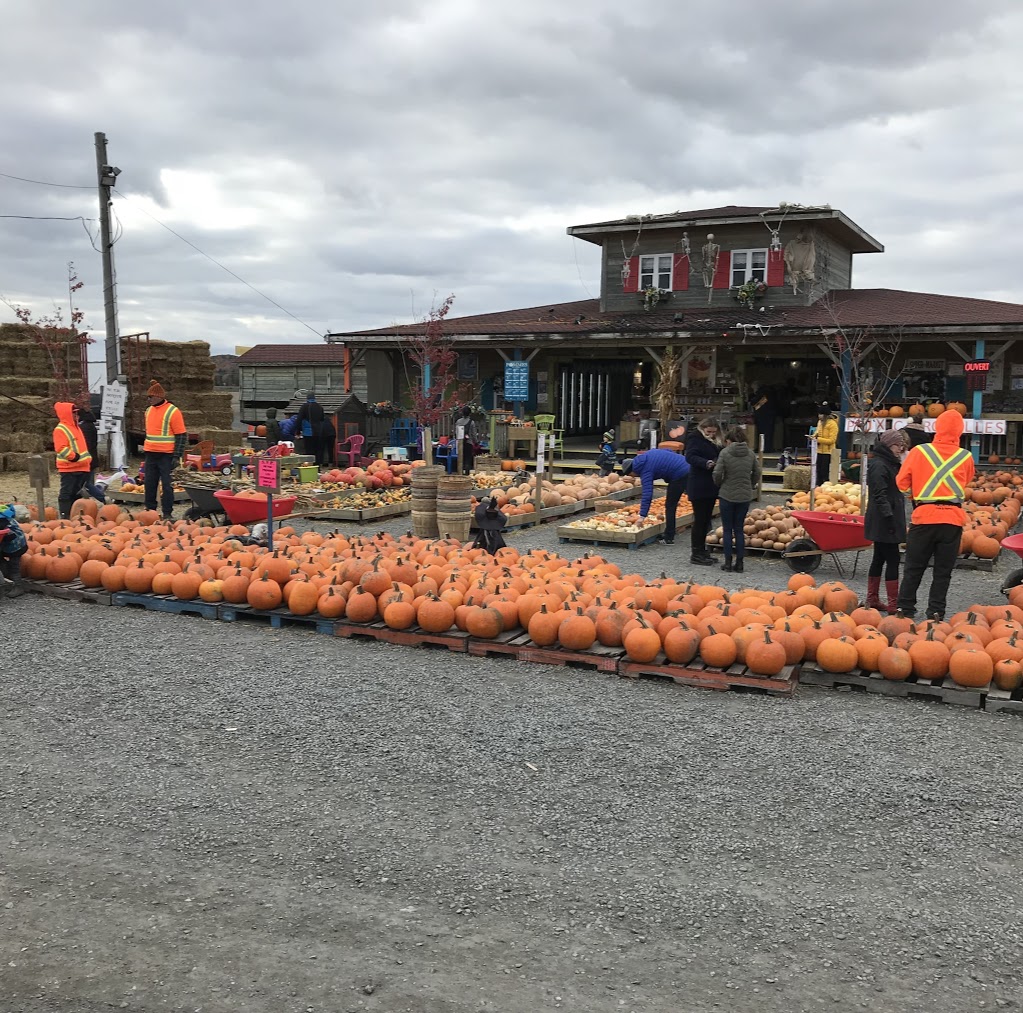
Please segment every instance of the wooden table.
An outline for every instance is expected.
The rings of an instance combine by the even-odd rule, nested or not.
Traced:
[[[509,427],[507,435],[507,448],[509,457],[515,457],[515,451],[519,444],[526,444],[528,451],[535,457],[537,441],[537,431],[535,427]]]

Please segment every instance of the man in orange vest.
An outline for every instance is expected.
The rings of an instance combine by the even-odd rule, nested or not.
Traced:
[[[915,617],[917,591],[926,566],[933,561],[933,572],[927,607],[927,618],[940,620],[944,617],[948,587],[958,554],[966,517],[963,506],[966,488],[974,476],[975,466],[971,454],[959,446],[964,427],[963,418],[956,410],[946,410],[936,419],[934,441],[913,447],[906,456],[896,479],[897,486],[903,493],[911,493],[913,504],[912,523],[907,534],[905,567],[898,595],[898,610],[903,616]]]
[[[60,477],[60,487],[58,497],[59,517],[69,519],[72,505],[85,486],[92,469],[92,460],[85,437],[79,425],[77,406],[72,402],[57,402],[54,407],[58,422],[53,432],[53,443],[56,454],[56,467]]]
[[[179,409],[166,399],[166,392],[160,383],[154,380],[147,391],[148,407],[145,414],[146,438],[143,446],[145,466],[144,482],[145,494],[145,509],[156,510],[158,487],[162,484],[161,513],[164,520],[172,519],[174,496],[171,476],[175,467],[180,461],[186,449],[187,433],[182,414]]]

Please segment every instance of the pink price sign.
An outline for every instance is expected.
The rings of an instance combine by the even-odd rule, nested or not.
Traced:
[[[267,492],[278,492],[280,487],[280,465],[278,460],[261,458],[256,461],[256,489]]]

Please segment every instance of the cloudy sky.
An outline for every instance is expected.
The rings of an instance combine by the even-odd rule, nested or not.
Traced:
[[[1023,301],[1023,203],[1020,199],[1023,7],[1017,0],[874,0],[640,4],[595,0],[558,4],[545,0],[178,0],[174,4],[3,0],[0,173],[87,188],[55,188],[0,178],[0,215],[96,216],[94,131],[108,133],[111,161],[121,168],[117,257],[121,332],[148,330],[157,338],[209,340],[217,352],[260,342],[309,342],[324,332],[408,322],[452,292],[457,316],[597,295],[598,248],[565,236],[566,226],[622,216],[729,204],[832,203],[882,241],[887,253],[857,258],[855,284]],[[100,260],[81,222],[0,218],[0,294],[44,314],[61,298],[69,259],[85,283],[80,302],[95,333],[104,330]],[[279,303],[313,330],[280,311],[155,222],[154,216]]]

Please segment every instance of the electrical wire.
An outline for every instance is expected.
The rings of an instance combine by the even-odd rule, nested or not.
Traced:
[[[86,218],[82,216],[45,216],[0,214],[0,218],[5,219],[39,220],[78,221],[86,222],[87,221],[96,221],[99,219],[93,218]]]
[[[6,178],[23,182],[60,188],[83,189],[87,189],[91,190],[95,189],[95,184],[88,186],[69,184],[64,184],[38,180],[16,176],[11,174],[0,172],[0,177]]]
[[[111,188],[113,193],[142,212],[167,231],[201,255],[220,268],[268,302],[322,339],[323,334],[286,308],[210,255],[149,212],[139,204],[132,201],[115,188]]]

